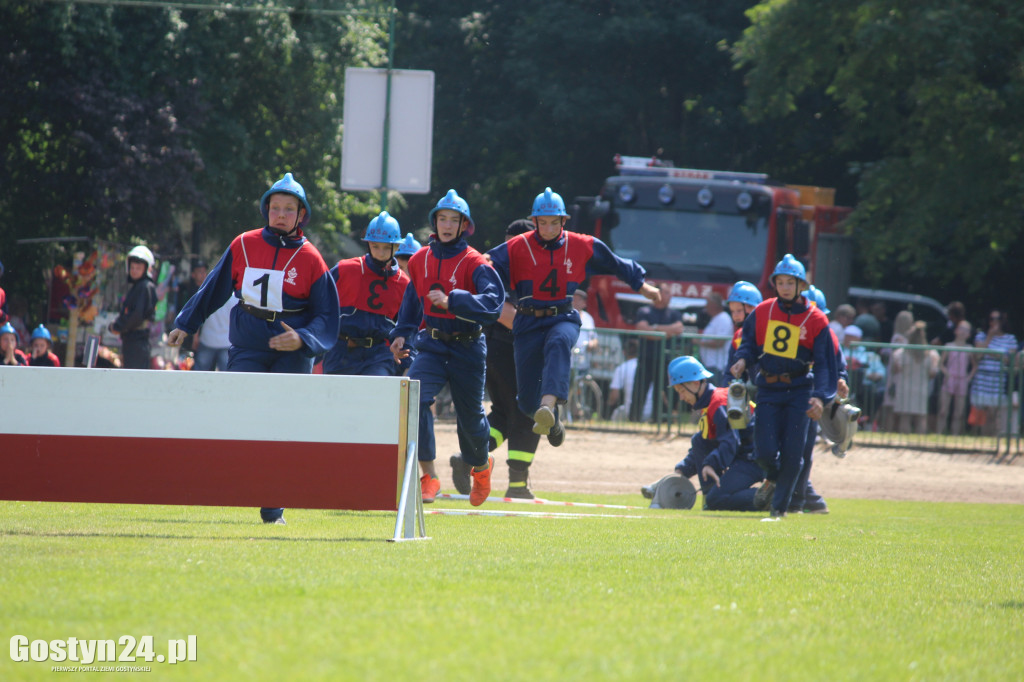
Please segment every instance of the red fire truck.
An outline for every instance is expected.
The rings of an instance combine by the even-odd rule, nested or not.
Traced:
[[[636,260],[648,270],[648,282],[670,284],[672,297],[671,306],[682,311],[685,326],[694,331],[707,323],[702,314],[706,296],[713,290],[726,296],[736,280],[746,280],[757,284],[764,294],[770,294],[769,276],[778,260],[786,253],[794,253],[807,267],[811,281],[841,301],[849,281],[850,245],[838,226],[852,209],[833,206],[834,189],[785,185],[764,174],[679,168],[655,158],[615,156],[617,175],[607,178],[598,197],[576,197],[571,228],[600,238],[619,256]],[[647,301],[614,276],[591,277],[588,308],[599,327],[632,328],[636,311]]]

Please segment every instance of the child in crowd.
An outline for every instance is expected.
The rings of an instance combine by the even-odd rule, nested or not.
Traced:
[[[31,333],[30,346],[30,353],[29,366],[61,367],[60,359],[52,352],[52,337],[50,331],[41,324]]]
[[[6,322],[0,328],[0,364],[11,366],[28,366],[28,358],[18,347],[20,339],[17,332],[14,327],[10,322]]]

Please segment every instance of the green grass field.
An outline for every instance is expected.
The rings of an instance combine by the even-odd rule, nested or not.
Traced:
[[[849,501],[836,499],[830,516],[797,516],[769,525],[753,514],[641,510],[642,518],[530,518],[427,516],[428,541],[389,544],[395,517],[386,513],[288,510],[288,527],[260,525],[255,509],[163,507],[0,502],[0,620],[5,639],[22,634],[30,640],[113,639],[153,635],[155,654],[167,651],[166,640],[197,636],[197,661],[174,664],[140,661],[122,664],[152,667],[143,679],[257,680],[804,680],[1020,680],[1024,675],[1024,598],[1024,506]],[[10,653],[0,661],[0,680],[49,679],[63,675],[48,662],[14,662]],[[572,496],[578,500],[642,505],[640,496]],[[435,507],[468,508],[468,503],[438,502]],[[549,507],[552,511],[601,512]]]

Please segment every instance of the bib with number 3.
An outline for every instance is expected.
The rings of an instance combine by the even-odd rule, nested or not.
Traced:
[[[241,289],[242,299],[245,303],[261,309],[279,312],[283,311],[283,289],[284,271],[250,267],[244,269],[243,282]]]
[[[801,327],[777,320],[769,320],[767,326],[764,347],[764,353],[790,359],[796,359],[800,337]]]

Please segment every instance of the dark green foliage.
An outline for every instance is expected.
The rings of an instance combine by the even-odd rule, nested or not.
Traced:
[[[660,155],[685,165],[752,169],[759,164],[754,134],[739,110],[743,95],[742,83],[722,45],[737,39],[747,22],[742,13],[749,2],[607,1],[565,2],[443,2],[431,0],[403,4],[397,62],[403,67],[433,69],[437,72],[434,181],[439,193],[451,185],[468,197],[488,244],[497,242],[505,225],[529,212],[533,197],[549,184],[569,200],[575,195],[595,193],[612,169],[613,154]],[[410,201],[410,207],[425,215],[428,201]]]
[[[315,229],[322,235],[347,230],[350,214],[369,214],[377,203],[347,196],[337,190],[341,120],[340,88],[345,66],[381,60],[381,32],[374,18],[273,13],[232,13],[33,2],[0,2],[3,75],[0,84],[0,149],[5,157],[0,176],[5,192],[0,196],[0,256],[8,266],[4,288],[29,294],[39,306],[39,272],[51,259],[43,249],[13,245],[17,239],[74,235],[128,242],[138,239],[148,242],[161,257],[178,259],[193,249],[177,228],[177,216],[192,214],[205,256],[217,256],[234,234],[260,225],[257,201],[268,185],[289,170],[305,185],[315,207]]]
[[[1024,5],[994,1],[867,2],[850,0],[826,3],[796,0],[763,3],[749,13],[754,23],[734,49],[739,63],[748,68],[748,108],[754,115],[784,121],[804,118],[811,97],[833,110],[831,136],[858,182],[859,202],[850,222],[859,242],[865,280],[905,288],[910,285],[942,299],[974,299],[974,311],[1020,289],[1012,269],[1024,253],[1020,230],[1024,200],[1024,141],[1018,116],[1024,105]]]

